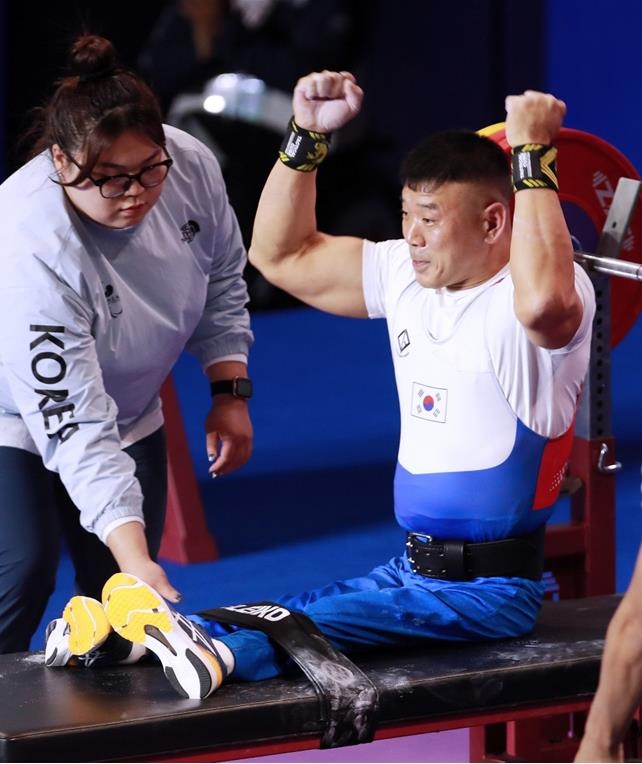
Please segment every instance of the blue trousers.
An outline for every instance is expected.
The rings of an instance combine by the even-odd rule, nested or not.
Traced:
[[[333,645],[343,653],[385,646],[412,646],[433,640],[462,641],[492,640],[523,635],[532,629],[540,609],[544,590],[543,583],[519,578],[480,578],[465,582],[436,581],[413,573],[405,554],[377,567],[364,576],[338,582],[294,596],[281,597],[275,601],[290,609],[302,611],[311,618]],[[225,642],[235,655],[235,666],[232,676],[234,680],[251,681],[279,676],[289,663],[288,657],[262,632],[226,626],[191,615],[191,619],[203,625],[211,635]]]
[[[80,527],[78,510],[69,497],[58,475],[46,470],[39,456],[17,448],[0,447],[0,653],[28,651],[33,633],[38,627],[54,587],[63,538],[74,565],[76,593],[100,599],[104,582],[119,569],[110,551],[96,536]],[[167,503],[167,482],[165,436],[162,428],[125,450],[136,462],[136,475],[141,484],[144,499],[143,510],[146,526],[146,534],[151,554],[155,558],[160,547]]]

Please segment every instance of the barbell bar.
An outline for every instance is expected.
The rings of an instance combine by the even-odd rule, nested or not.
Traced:
[[[610,275],[617,276],[635,281],[642,281],[642,264],[627,261],[618,259],[603,257],[581,251],[575,251],[574,254],[575,261],[587,267],[587,269]]]

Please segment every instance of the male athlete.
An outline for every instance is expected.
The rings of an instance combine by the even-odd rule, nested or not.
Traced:
[[[333,134],[359,112],[363,94],[351,73],[323,71],[301,78],[293,93],[293,117],[258,206],[249,258],[269,281],[313,307],[338,315],[387,320],[401,413],[401,431],[393,508],[408,541],[396,557],[363,576],[277,601],[280,606],[306,614],[336,649],[347,652],[380,646],[422,644],[432,640],[477,641],[521,636],[533,628],[543,597],[542,571],[544,527],[554,508],[571,448],[575,413],[588,365],[595,302],[591,281],[577,263],[557,192],[555,140],[565,113],[565,104],[552,95],[531,91],[506,98],[506,137],[512,148],[512,163],[496,143],[471,131],[446,131],[430,136],[410,152],[402,166],[402,239],[377,243],[353,237],[327,235],[316,228],[316,180]],[[79,614],[84,606],[105,613],[102,635],[110,629],[157,654],[176,690],[191,697],[206,697],[227,676],[240,680],[264,679],[282,672],[285,657],[264,632],[246,628],[234,629],[198,616],[188,620],[172,611],[156,592],[125,572],[106,582],[102,605],[76,602],[52,633],[88,634]],[[48,661],[52,666],[67,662],[68,654],[52,638]]]

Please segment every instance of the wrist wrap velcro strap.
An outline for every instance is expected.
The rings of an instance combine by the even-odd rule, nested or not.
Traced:
[[[279,151],[279,157],[282,162],[292,169],[304,172],[309,172],[315,169],[326,157],[329,149],[331,134],[310,131],[297,125],[292,117]]]
[[[320,703],[320,717],[323,727],[320,743],[322,749],[371,742],[374,736],[379,703],[377,689],[364,673],[342,653],[334,648],[310,618],[300,612],[292,611],[278,603],[270,602],[259,602],[248,604],[222,607],[200,612],[199,616],[214,621],[262,631],[288,653],[312,682]]]
[[[512,169],[513,191],[515,192],[526,189],[547,188],[559,191],[559,186],[556,173],[556,166],[557,148],[551,145],[546,145],[533,143],[514,147],[512,151]]]

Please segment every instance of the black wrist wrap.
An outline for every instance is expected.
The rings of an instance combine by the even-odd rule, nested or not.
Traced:
[[[512,176],[514,192],[527,189],[547,188],[559,191],[559,186],[556,173],[556,166],[557,148],[551,145],[537,144],[533,143],[514,147],[512,151]]]
[[[297,125],[292,117],[279,151],[279,157],[282,162],[292,169],[304,172],[309,172],[315,169],[324,160],[328,153],[331,135],[324,133],[310,131]]]

